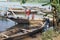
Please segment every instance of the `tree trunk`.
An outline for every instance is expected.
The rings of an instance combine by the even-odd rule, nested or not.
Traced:
[[[57,18],[56,6],[52,5],[53,15],[53,25],[56,30],[58,28],[57,25],[58,27],[57,23],[58,17]]]

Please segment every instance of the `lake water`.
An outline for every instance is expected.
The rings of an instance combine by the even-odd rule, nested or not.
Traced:
[[[8,19],[3,18],[5,19],[0,18],[0,31],[4,31],[8,28],[9,28],[15,25],[15,22]]]

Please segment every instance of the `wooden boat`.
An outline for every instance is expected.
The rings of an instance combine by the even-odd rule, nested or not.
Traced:
[[[28,19],[18,18],[11,18],[13,17],[9,18],[10,19],[13,21],[14,21],[20,24],[20,23],[23,24],[25,23],[26,24],[30,23],[29,22],[29,20]]]
[[[41,20],[29,20],[29,19],[27,19],[26,17],[23,18],[23,17],[21,17],[21,15],[18,14],[19,13],[22,12],[21,10],[19,11],[18,10],[9,10],[9,12],[8,11],[6,17],[18,23],[26,23],[29,24],[29,23],[33,23],[34,24],[34,21],[37,24],[39,22],[40,23]],[[37,11],[36,10],[31,10],[31,13],[36,13]],[[25,11],[22,11],[25,12]],[[9,12],[11,12],[9,13]],[[24,15],[24,13],[23,14]],[[16,13],[16,14],[15,13]],[[17,15],[18,14],[18,15]],[[25,15],[26,15],[26,14]]]
[[[10,14],[8,12],[6,17],[18,23],[26,23],[29,24],[30,23],[30,24],[37,24],[37,25],[40,24],[40,22],[42,22],[43,21],[43,18],[41,18],[37,20],[37,19],[36,20],[34,19],[34,20],[31,20],[24,17],[21,17],[21,15],[19,15],[19,14],[27,15],[25,14],[25,9],[11,9],[7,11],[11,12]],[[31,10],[31,14],[37,14],[37,10],[34,9],[34,10]],[[41,14],[43,14],[43,12]],[[12,15],[9,15],[12,14]],[[44,13],[45,14],[45,13]],[[17,15],[18,14],[18,15]]]
[[[0,33],[0,38],[4,40],[13,39],[17,37],[23,38],[23,37],[28,35],[28,36],[32,36],[40,32],[42,32],[42,29],[43,29],[43,25],[42,26],[39,26],[39,28],[35,28],[35,29],[22,29],[17,27],[17,28],[14,28],[7,31],[4,31],[4,32]],[[9,32],[9,33],[8,32]],[[8,34],[7,34],[8,33]]]

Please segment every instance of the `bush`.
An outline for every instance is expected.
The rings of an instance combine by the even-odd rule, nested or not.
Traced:
[[[57,35],[59,34],[51,29],[48,30],[42,33],[42,40],[53,40],[53,37],[59,36]]]

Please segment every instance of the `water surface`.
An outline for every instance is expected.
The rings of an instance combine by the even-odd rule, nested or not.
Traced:
[[[15,25],[15,22],[8,19],[3,18],[5,19],[0,18],[0,31],[4,31],[9,28]]]

